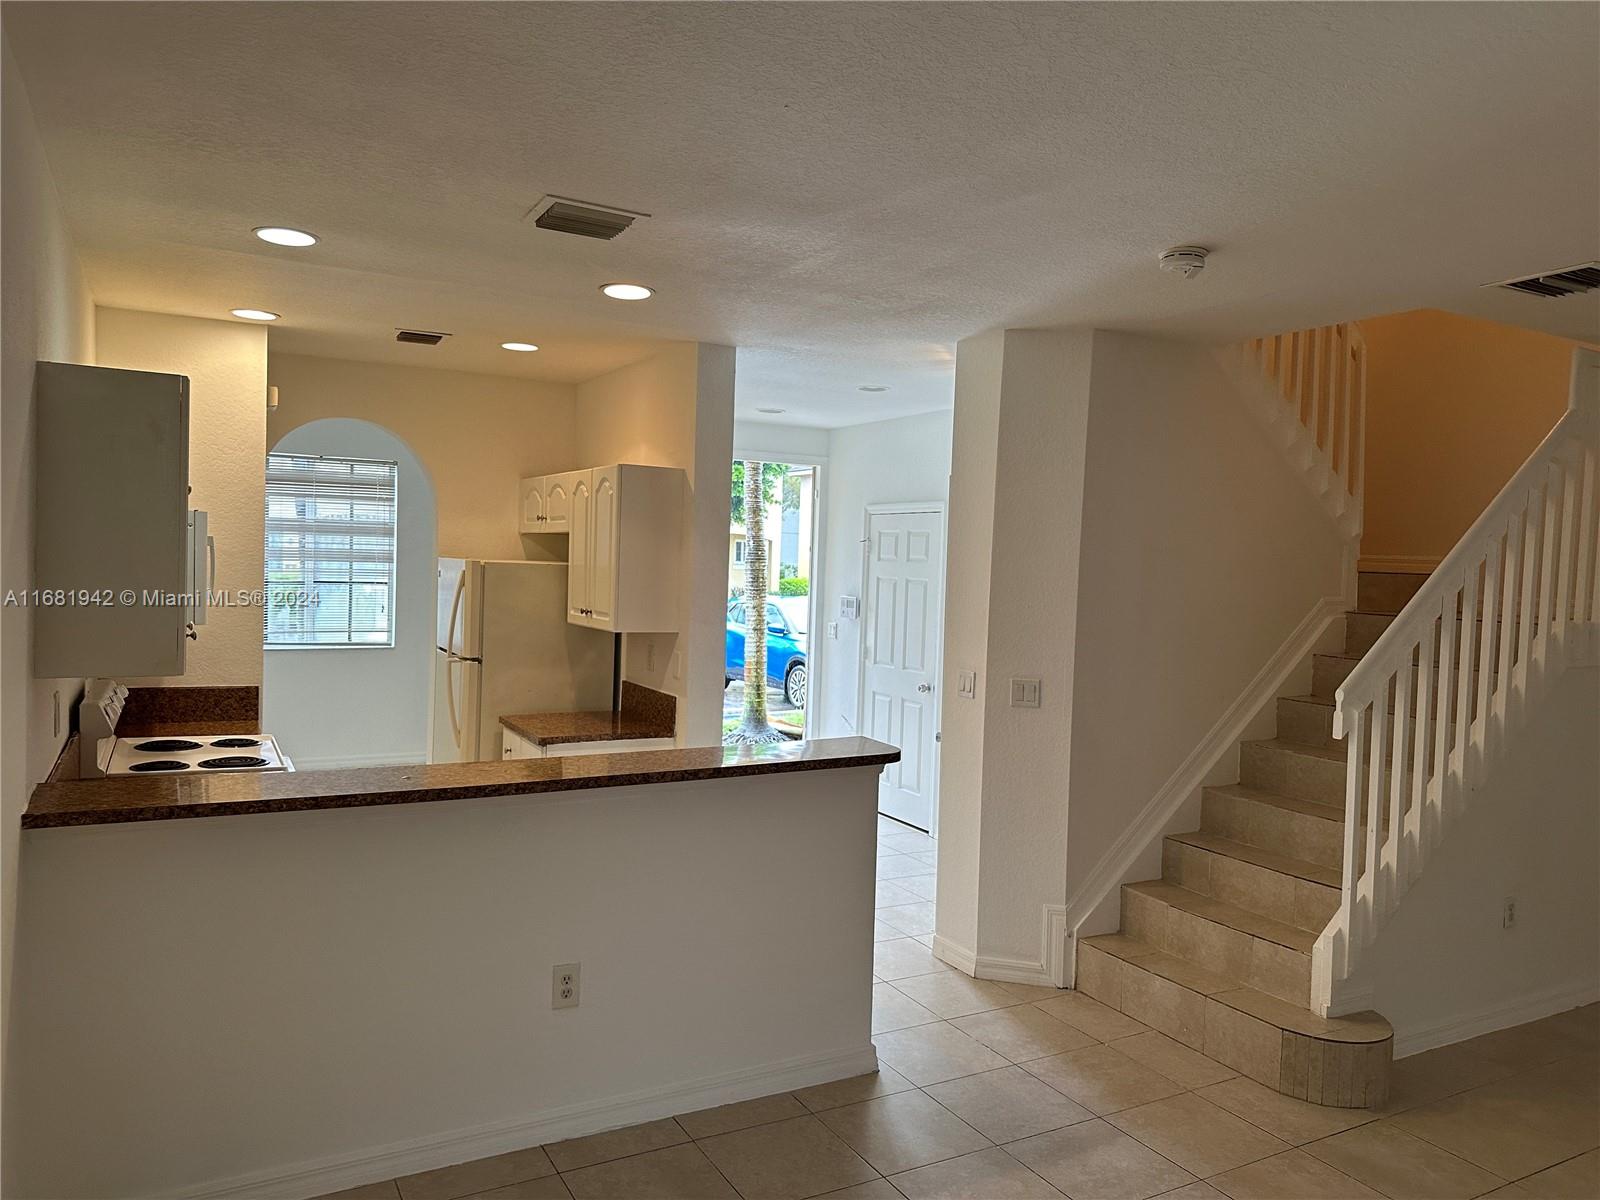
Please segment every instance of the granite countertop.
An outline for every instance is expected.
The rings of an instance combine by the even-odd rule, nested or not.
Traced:
[[[119,777],[42,783],[35,789],[20,824],[26,829],[400,804],[728,778],[888,764],[901,758],[897,748],[865,738],[851,737],[760,746],[679,748],[626,753],[468,763],[293,772],[240,773],[194,777]]]
[[[533,713],[501,716],[500,721],[505,728],[538,745],[544,746],[595,741],[670,738],[675,737],[675,722],[671,713],[664,719],[657,713],[625,712],[618,713],[610,711]]]

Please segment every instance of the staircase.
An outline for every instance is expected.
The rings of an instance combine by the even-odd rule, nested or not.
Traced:
[[[1346,789],[1346,745],[1333,737],[1336,690],[1423,583],[1426,576],[1364,573],[1359,578],[1357,609],[1347,613],[1343,653],[1314,656],[1312,692],[1278,700],[1276,738],[1242,744],[1239,783],[1203,789],[1201,829],[1165,838],[1162,878],[1123,886],[1121,932],[1078,940],[1076,987],[1102,1002],[1284,1094],[1327,1105],[1358,1108],[1382,1103],[1387,1094],[1393,1030],[1374,1011],[1327,1019],[1312,1013],[1312,950],[1340,905]]]

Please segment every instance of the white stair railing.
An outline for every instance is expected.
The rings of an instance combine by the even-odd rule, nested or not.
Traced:
[[[1257,410],[1269,432],[1284,447],[1347,536],[1353,537],[1361,531],[1366,409],[1366,347],[1358,327],[1350,322],[1252,339],[1226,354],[1223,361],[1242,370],[1242,381],[1256,401]]]
[[[1475,788],[1481,786],[1544,687],[1563,666],[1570,636],[1600,616],[1600,353],[1575,351],[1570,408],[1337,690],[1333,732],[1348,745],[1341,905],[1313,951],[1313,1006],[1328,1014],[1334,986],[1348,977]]]

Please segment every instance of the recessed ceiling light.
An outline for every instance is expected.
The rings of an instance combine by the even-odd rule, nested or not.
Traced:
[[[250,308],[236,308],[231,310],[232,315],[243,319],[257,321],[273,321],[279,319],[279,314],[265,310]]]
[[[535,352],[540,348],[536,345],[531,343],[521,342],[506,342],[501,344],[501,348],[509,351],[522,352]]]
[[[760,413],[774,415],[785,413],[786,409],[773,407],[761,407],[756,410]]]
[[[635,301],[649,299],[653,294],[653,289],[640,284],[620,282],[613,282],[602,286],[600,290],[607,296],[614,299],[629,301]]]
[[[277,245],[291,247],[308,247],[317,243],[319,238],[309,232],[292,228],[267,226],[254,228],[253,232],[259,239]]]
[[[858,390],[865,393],[881,393],[890,390],[886,385],[861,385]]]

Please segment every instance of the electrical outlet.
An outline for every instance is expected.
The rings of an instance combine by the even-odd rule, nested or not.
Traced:
[[[578,1007],[580,998],[580,964],[576,963],[557,964],[553,969],[552,980],[552,1009]]]
[[[1010,706],[1016,707],[1039,708],[1041,703],[1041,681],[1036,678],[1013,678],[1010,682]]]
[[[653,637],[646,640],[646,669],[653,674],[656,668],[656,649]]]
[[[681,680],[683,673],[683,657],[681,651],[675,651],[671,659],[671,677],[675,680]]]
[[[1503,904],[1502,921],[1502,929],[1510,929],[1515,925],[1517,916],[1515,898],[1506,898]]]
[[[60,736],[61,732],[61,714],[60,691],[56,690],[52,694],[52,705],[53,735]]]

